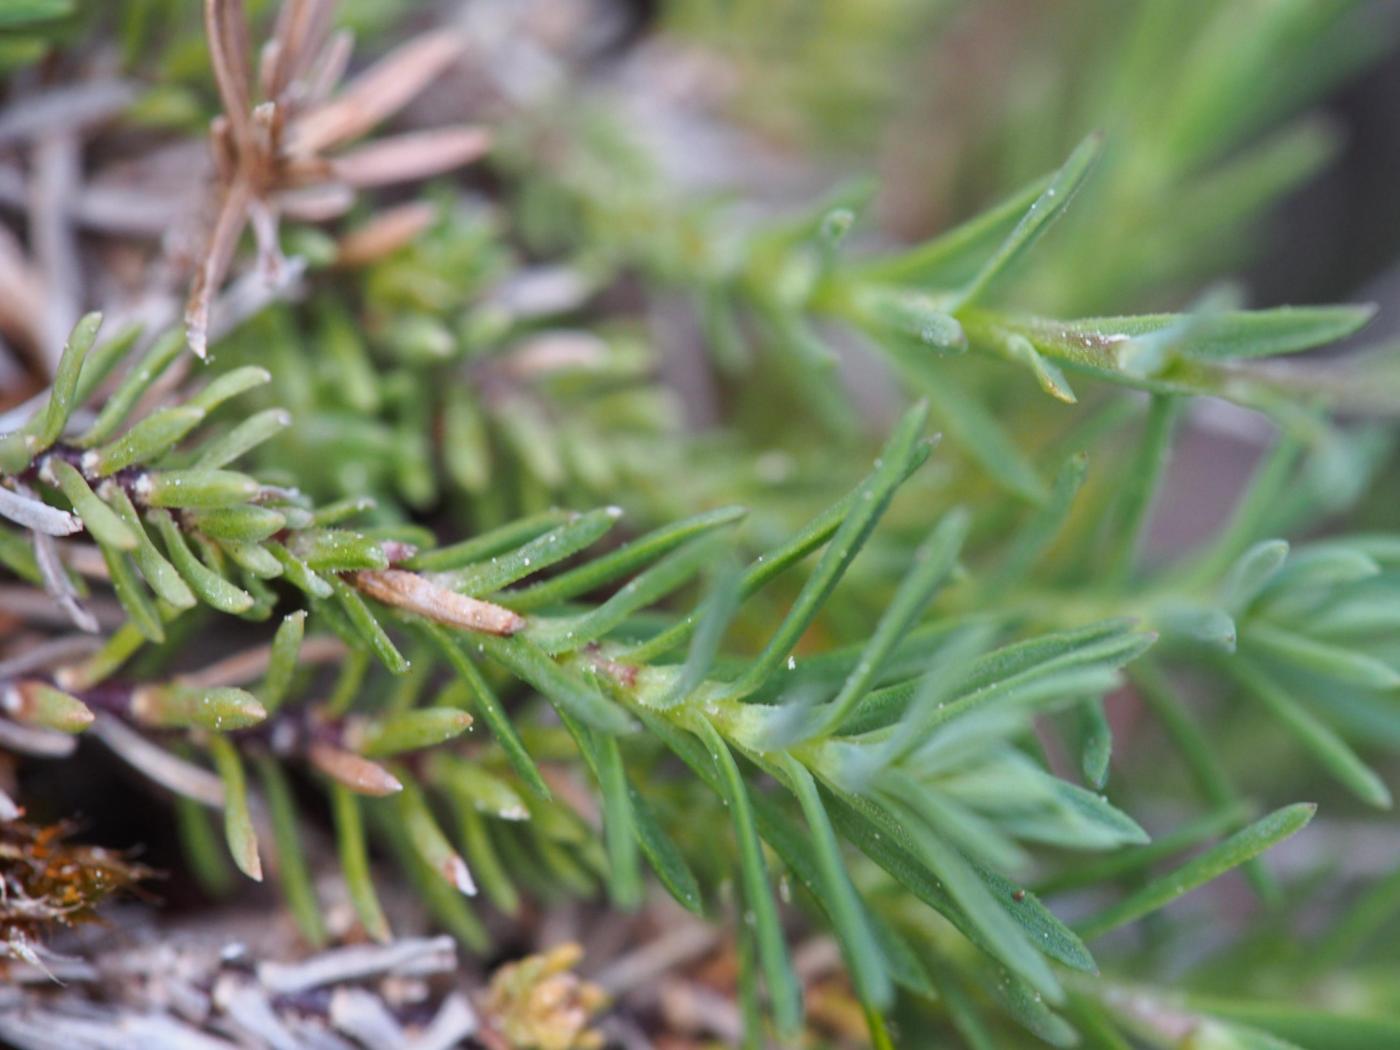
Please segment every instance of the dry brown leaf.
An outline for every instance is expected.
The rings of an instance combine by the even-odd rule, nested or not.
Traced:
[[[433,205],[423,202],[411,202],[406,204],[384,210],[373,217],[363,226],[341,238],[337,246],[336,265],[349,268],[362,266],[388,256],[409,243],[432,223],[438,211]]]
[[[308,745],[306,753],[308,760],[317,770],[356,793],[378,797],[395,794],[403,789],[401,782],[379,764],[348,751],[320,741],[315,741]]]
[[[350,579],[361,592],[383,603],[415,614],[443,625],[498,635],[513,635],[525,626],[525,619],[517,613],[496,604],[458,594],[434,583],[417,573],[395,569],[358,571]]]
[[[380,140],[357,148],[335,158],[331,166],[333,176],[351,187],[365,188],[430,177],[464,165],[481,157],[490,149],[491,133],[483,128],[467,126],[409,133]]]

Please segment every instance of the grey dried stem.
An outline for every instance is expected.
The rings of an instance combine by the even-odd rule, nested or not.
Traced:
[[[133,944],[119,937],[93,947],[100,965],[92,966],[40,951],[28,965],[14,965],[14,986],[0,991],[0,1040],[16,1047],[101,1046],[133,1050],[154,1045],[228,1050],[231,1046],[360,1046],[438,1048],[456,1047],[479,1032],[483,1021],[469,999],[445,980],[459,965],[454,943],[447,937],[406,939],[387,946],[358,945],[333,949],[294,963],[261,956],[258,945],[240,945],[234,952],[213,950],[207,936],[176,928],[159,939]]]

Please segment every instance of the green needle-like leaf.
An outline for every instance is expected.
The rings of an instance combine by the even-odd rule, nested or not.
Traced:
[[[138,544],[137,537],[108,505],[99,498],[79,471],[66,461],[54,459],[48,462],[46,468],[69,501],[87,529],[98,543],[125,552],[136,551]]]
[[[283,545],[274,541],[264,544],[266,550],[276,558],[282,566],[285,579],[313,600],[323,601],[333,596],[335,592],[331,584],[312,570]]]
[[[380,543],[357,532],[337,529],[316,529],[299,532],[288,546],[311,570],[318,572],[344,572],[366,569],[388,568],[389,562]]]
[[[361,752],[369,757],[378,758],[429,747],[457,737],[471,725],[471,716],[462,711],[451,708],[417,708],[387,716],[366,727]]]
[[[1249,695],[1264,705],[1280,727],[1287,731],[1341,783],[1365,803],[1383,809],[1391,808],[1391,794],[1381,777],[1363,761],[1343,739],[1297,700],[1262,668],[1249,659],[1236,659],[1227,664],[1231,673]]]
[[[993,280],[1003,273],[1038,240],[1069,203],[1091,169],[1100,151],[1102,139],[1099,134],[1093,134],[1080,143],[1042,191],[1004,241],[965,286],[955,294],[947,309],[954,313],[977,300]]]
[[[606,601],[586,613],[574,616],[549,619],[535,618],[526,633],[551,654],[581,649],[612,631],[634,613],[660,600],[689,582],[714,555],[714,546],[702,540],[693,542],[667,555],[633,578]]]
[[[1374,307],[1283,307],[1267,310],[1218,314],[1201,320],[1182,340],[1176,351],[1183,357],[1197,362],[1217,362],[1292,354],[1337,341],[1356,332],[1374,315]],[[1032,318],[1018,319],[998,317],[989,327],[1026,338],[1039,352],[1057,361],[1111,377],[1123,370],[1119,358],[1120,350],[1134,339],[1180,324],[1180,315],[1157,314],[1151,315],[1095,318],[1065,322]],[[979,314],[975,323],[969,318],[964,321],[973,340],[982,330],[983,316]]]
[[[552,702],[589,725],[610,733],[622,733],[632,728],[632,721],[623,710],[605,697],[598,689],[575,674],[562,668],[539,647],[523,636],[505,637],[482,635],[477,640],[478,648],[488,657],[531,685]]]
[[[964,450],[1002,487],[1032,502],[1041,502],[1046,496],[1046,487],[1035,468],[1004,427],[980,402],[977,397],[952,388],[925,362],[914,364],[906,357],[898,361],[913,377],[918,391],[929,403],[933,417],[960,449]]]
[[[520,907],[520,895],[493,842],[485,820],[470,804],[459,802],[455,808],[459,821],[462,846],[474,873],[486,897],[504,914],[513,917],[518,915]]]
[[[327,932],[305,857],[291,789],[277,759],[269,755],[260,755],[256,763],[277,849],[277,874],[290,911],[307,942],[314,947],[324,946],[327,939]]]
[[[7,715],[23,723],[70,734],[84,731],[94,721],[94,714],[83,702],[64,691],[42,681],[32,680],[7,685],[0,695],[0,702]]]
[[[332,576],[329,581],[336,600],[340,608],[357,634],[390,672],[397,675],[406,673],[409,669],[409,662],[399,651],[383,627],[357,592],[338,576]]]
[[[603,802],[604,830],[609,859],[609,889],[616,906],[628,910],[635,909],[642,900],[642,885],[630,790],[617,738],[606,734],[594,734],[594,747],[597,763],[597,778]],[[582,732],[593,733],[585,728]]]
[[[451,667],[465,686],[476,707],[515,771],[537,796],[548,800],[550,792],[538,769],[497,697],[471,659],[462,650],[461,643],[442,627],[424,623],[416,625]]]
[[[267,711],[272,714],[279,708],[287,695],[297,668],[297,660],[305,632],[306,611],[300,610],[284,617],[275,634],[271,645],[267,669],[258,692],[259,698]]]
[[[127,325],[116,334],[93,347],[86,356],[72,401],[76,407],[87,403],[116,366],[130,354],[132,348],[142,335],[142,328],[139,322]]]
[[[653,531],[611,552],[543,582],[510,592],[502,597],[511,608],[524,612],[567,600],[589,592],[623,577],[637,568],[657,559],[689,540],[740,521],[747,511],[740,507],[727,507],[701,514]]]
[[[120,437],[87,453],[84,460],[98,476],[107,476],[134,465],[152,462],[173,447],[204,420],[206,414],[202,409],[188,405],[160,409],[143,419]]]
[[[741,599],[754,594],[829,540],[846,519],[866,488],[867,481],[863,483],[808,523],[806,527],[781,546],[757,558],[744,572],[739,582],[739,595]],[[700,623],[701,613],[692,612],[674,625],[626,652],[626,658],[631,662],[645,663],[683,643]],[[908,461],[904,478],[924,462],[931,444],[917,444]]]
[[[1273,846],[1301,830],[1311,819],[1317,807],[1310,803],[1298,803],[1277,810],[1196,857],[1169,874],[1155,880],[1099,914],[1080,924],[1079,933],[1088,938],[1095,937],[1158,910],[1183,895],[1247,861],[1259,856]]]
[[[1038,179],[961,225],[912,249],[852,266],[854,275],[863,280],[929,288],[946,288],[971,279],[993,250],[1000,245],[1050,185],[1053,174]]]
[[[1094,698],[1085,701],[1076,707],[1074,714],[1075,725],[1081,768],[1085,779],[1095,790],[1101,790],[1107,782],[1112,748],[1112,732],[1102,699]]]
[[[239,730],[258,724],[266,718],[267,712],[249,692],[233,687],[198,687],[176,684],[167,686],[140,686],[133,695],[132,710],[137,719],[144,724],[164,728],[201,728],[219,732]]]
[[[1088,456],[1081,451],[1068,457],[1058,470],[1048,498],[1031,516],[1009,545],[1002,564],[987,585],[995,595],[1027,575],[1031,567],[1061,531],[1070,514],[1074,499],[1083,483],[1088,467]]]
[[[95,422],[81,437],[78,443],[85,447],[95,446],[110,439],[136,406],[137,402],[183,351],[185,344],[185,333],[178,329],[167,333],[156,340],[141,361],[136,364],[107,399]]]
[[[1030,981],[1040,993],[1053,1002],[1063,1001],[1064,994],[1058,982],[1019,926],[991,893],[967,859],[932,829],[911,808],[900,806],[901,818],[920,860],[940,883],[962,912],[963,921],[975,932],[991,955]]]
[[[213,608],[235,615],[245,612],[252,607],[254,600],[250,594],[230,582],[200,561],[187,544],[183,535],[171,516],[166,511],[155,511],[148,516],[160,534],[170,560],[188,585],[198,597]]]
[[[1282,567],[1289,552],[1289,545],[1285,540],[1263,540],[1249,548],[1232,566],[1220,586],[1221,603],[1228,609],[1237,613],[1247,608]]]
[[[1301,668],[1368,689],[1389,690],[1400,686],[1400,673],[1378,658],[1328,642],[1319,641],[1283,628],[1260,622],[1251,622],[1243,638],[1248,648]]]
[[[243,366],[231,370],[215,378],[200,391],[189,399],[188,406],[201,411],[205,414],[211,413],[224,402],[245,392],[271,381],[272,375],[266,369],[256,366]]]
[[[801,1023],[802,1003],[801,988],[791,966],[747,791],[738,766],[722,738],[706,718],[698,717],[693,721],[694,730],[707,749],[719,773],[737,839],[745,914],[744,921],[756,939],[760,964],[779,1032],[785,1036],[794,1034]]]
[[[955,510],[945,516],[916,554],[913,569],[902,583],[893,600],[886,610],[859,659],[812,735],[830,734],[840,726],[868,692],[877,674],[896,645],[923,613],[936,591],[952,570],[967,532],[969,521],[966,512]]]
[[[494,556],[489,560],[444,573],[438,579],[442,585],[474,597],[489,595],[516,581],[557,563],[590,546],[610,530],[622,514],[617,508],[605,508],[581,514],[508,553]]]
[[[227,433],[205,445],[200,451],[193,465],[195,469],[212,470],[223,468],[288,428],[292,421],[290,414],[280,409],[267,409],[246,418]]]
[[[1159,488],[1171,451],[1171,438],[1181,411],[1181,399],[1159,394],[1152,399],[1140,442],[1122,485],[1115,508],[1111,544],[1103,561],[1112,579],[1120,583],[1126,581],[1136,564],[1141,538],[1147,526],[1155,495]]]
[[[920,405],[907,412],[883,450],[877,468],[862,488],[848,515],[837,529],[821,559],[787,615],[761,653],[740,678],[725,690],[725,697],[731,699],[745,696],[760,688],[782,662],[813,619],[863,545],[897,489],[906,477],[927,417],[926,406]]]
[[[190,513],[185,520],[194,528],[215,539],[251,542],[260,542],[269,538],[287,527],[288,523],[286,516],[272,509],[245,504],[226,508]]]
[[[467,866],[439,828],[423,794],[411,777],[404,775],[397,778],[404,784],[404,790],[394,796],[393,802],[397,816],[414,850],[430,869],[455,890],[469,896],[477,894],[476,885]]]
[[[692,636],[684,664],[666,694],[652,704],[664,709],[683,702],[698,688],[715,661],[725,632],[738,608],[740,600],[740,574],[736,565],[727,562],[718,570],[703,606],[697,629]]]
[[[353,906],[367,934],[378,942],[387,943],[392,936],[373,885],[363,825],[361,803],[358,797],[346,787],[337,782],[329,785],[341,867]]]
[[[553,509],[538,514],[525,517],[462,542],[419,554],[405,563],[408,568],[423,571],[440,571],[456,569],[510,551],[577,517],[565,511]]]
[[[256,498],[260,490],[259,484],[252,478],[240,473],[222,470],[193,469],[156,472],[143,475],[138,482],[137,493],[144,502],[153,507],[199,510],[227,507]]]
[[[60,438],[73,410],[77,407],[76,397],[85,360],[94,343],[102,321],[101,313],[89,313],[79,320],[68,338],[58,363],[45,408],[35,419],[28,431],[30,438],[28,445],[31,455],[47,450]]]
[[[165,634],[159,614],[136,572],[131,556],[104,545],[101,549],[110,581],[121,605],[143,636],[156,644],[165,641]]]
[[[113,509],[136,538],[138,544],[133,556],[145,580],[158,597],[175,609],[187,609],[196,605],[196,598],[177,570],[157,548],[144,527],[134,506],[124,490],[118,486],[112,486],[107,492],[107,497]]]
[[[242,763],[233,744],[224,736],[214,735],[209,738],[208,747],[224,787],[225,836],[234,862],[244,874],[256,881],[262,881],[262,871],[256,836],[248,806],[244,773]]]
[[[866,920],[864,909],[851,883],[840,854],[840,846],[814,782],[805,767],[791,757],[785,757],[781,765],[789,787],[797,798],[812,836],[812,845],[822,877],[825,901],[838,937],[846,954],[851,975],[862,1001],[880,1008],[888,1006],[893,992],[883,957]]]
[[[1103,858],[1068,867],[1037,884],[1036,892],[1042,895],[1098,884],[1140,872],[1166,858],[1182,852],[1206,840],[1226,834],[1248,822],[1252,814],[1246,805],[1240,804],[1215,811],[1193,820],[1135,849],[1118,851]]]

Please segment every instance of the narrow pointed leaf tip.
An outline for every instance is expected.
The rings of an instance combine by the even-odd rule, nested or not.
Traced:
[[[220,735],[212,735],[208,742],[210,753],[223,784],[225,795],[225,836],[231,855],[241,871],[255,881],[262,881],[262,868],[256,835],[248,803],[244,770],[238,752],[228,738]]]
[[[337,783],[355,793],[376,797],[381,797],[399,793],[403,790],[403,784],[398,778],[377,763],[361,756],[316,740],[308,746],[307,757],[312,766]]]
[[[993,281],[1009,269],[1016,260],[1034,245],[1054,221],[1067,207],[1093,167],[1101,151],[1103,135],[1095,131],[1085,138],[1077,147],[998,248],[962,290],[955,295],[947,308],[954,313],[976,301]]]
[[[1086,938],[1096,937],[1151,913],[1230,870],[1259,856],[1275,845],[1302,830],[1314,816],[1317,806],[1313,803],[1298,803],[1276,810],[1190,860],[1174,871],[1151,882],[1080,926],[1078,932]]]
[[[991,322],[979,311],[975,331],[990,331],[1003,340],[1013,334],[1025,337],[1039,353],[1067,364],[1105,375],[1135,377],[1146,365],[1137,357],[1147,337],[1174,330],[1177,335],[1161,350],[1189,360],[1219,362],[1289,355],[1334,343],[1357,332],[1376,313],[1373,305],[1288,307],[1198,316],[1175,314],[1100,317],[1069,321],[998,316]],[[973,329],[971,315],[965,321]],[[1128,360],[1119,360],[1126,351]]]

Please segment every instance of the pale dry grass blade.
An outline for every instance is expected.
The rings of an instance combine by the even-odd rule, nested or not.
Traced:
[[[461,55],[464,42],[455,30],[438,30],[408,41],[355,78],[339,96],[301,116],[288,131],[290,152],[308,154],[357,138],[403,107]]]
[[[522,340],[510,348],[499,361],[500,373],[519,380],[531,380],[566,371],[600,368],[609,360],[609,350],[607,342],[590,331],[566,330],[546,330]]]
[[[178,676],[180,684],[195,688],[212,688],[244,685],[260,678],[267,670],[272,648],[270,643],[241,651],[197,671]],[[346,655],[347,647],[339,638],[319,635],[305,639],[297,654],[298,666],[336,662]]]
[[[267,99],[278,98],[286,88],[291,78],[293,65],[300,41],[304,40],[311,14],[311,0],[287,0],[280,7],[273,32],[260,53],[259,66],[259,82],[262,96]]]
[[[278,238],[279,218],[277,210],[262,199],[255,197],[249,201],[248,215],[257,254],[257,267],[269,282],[276,282],[285,263]]]
[[[397,793],[403,789],[402,783],[387,770],[377,763],[353,753],[319,741],[314,741],[307,746],[306,757],[310,764],[322,773],[358,794],[380,797]]]
[[[209,322],[208,340],[218,340],[258,313],[272,302],[293,300],[302,294],[306,266],[304,258],[295,257],[287,259],[276,280],[271,282],[262,274],[254,271],[241,275],[219,296]]]
[[[331,165],[335,177],[353,187],[364,188],[391,184],[434,176],[477,160],[490,149],[492,137],[489,131],[476,127],[458,127],[407,133],[379,140],[349,151],[335,158]]]
[[[0,717],[0,747],[13,752],[51,758],[62,758],[70,756],[77,747],[77,740],[73,735],[53,730],[24,725]]]
[[[331,35],[306,72],[301,95],[297,101],[310,105],[320,103],[329,97],[343,78],[348,68],[354,45],[354,35],[348,30],[340,30]]]
[[[0,613],[22,621],[29,627],[49,626],[63,628],[71,626],[72,620],[56,603],[53,597],[41,589],[33,586],[0,584]],[[124,612],[117,601],[96,597],[89,600],[87,611],[93,615],[102,629],[109,630],[119,627],[124,621]]]
[[[335,183],[325,183],[318,185],[304,187],[279,194],[276,201],[279,212],[288,219],[306,222],[322,222],[341,217],[353,207],[355,200],[355,193],[350,187]]]
[[[82,521],[73,514],[51,506],[32,496],[13,492],[0,484],[0,516],[30,530],[52,536],[66,536],[82,531]]]
[[[53,536],[40,532],[32,532],[34,550],[37,564],[44,581],[45,589],[71,621],[82,630],[94,634],[100,630],[96,617],[80,603],[78,593],[68,574]],[[21,496],[39,502],[27,487],[20,486],[18,491]]]
[[[226,800],[223,781],[215,774],[183,759],[153,743],[140,733],[110,715],[99,714],[89,732],[96,736],[122,759],[154,782],[174,792],[213,808],[222,808]]]
[[[264,52],[261,81],[264,98],[281,99],[290,89],[295,91],[321,53],[330,30],[336,4],[334,0],[288,0],[280,10],[273,36]]]
[[[436,206],[423,202],[410,203],[382,210],[369,219],[365,225],[341,238],[337,245],[336,265],[348,268],[366,265],[389,255],[411,242],[432,224],[437,214]]]
[[[33,644],[22,648],[18,654],[0,661],[0,678],[9,678],[38,669],[45,669],[89,654],[101,646],[101,640],[88,634],[72,634]]]

